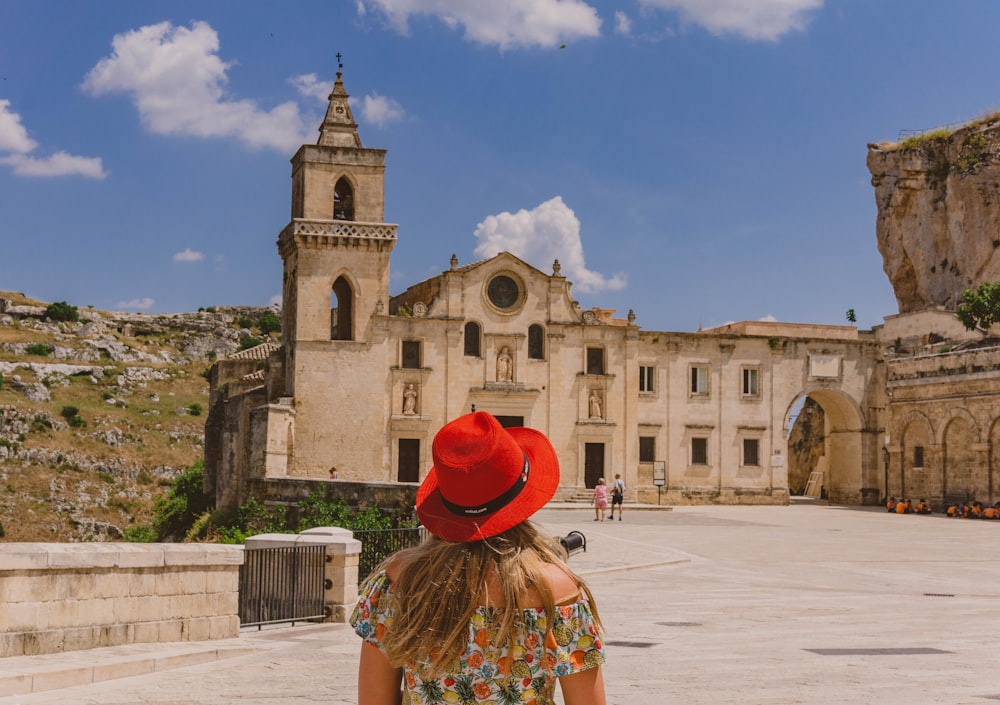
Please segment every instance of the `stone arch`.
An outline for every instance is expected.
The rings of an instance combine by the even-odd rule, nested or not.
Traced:
[[[986,488],[986,502],[992,504],[1000,499],[1000,415],[990,421],[988,436]]]
[[[333,219],[351,221],[355,220],[355,187],[350,178],[346,175],[340,177],[337,181],[334,187],[334,200]]]
[[[939,453],[931,446],[936,446],[936,434],[930,419],[922,412],[911,412],[901,418],[896,429],[893,429],[891,437],[897,438],[898,458],[888,470],[885,488],[885,495],[900,498],[924,498],[930,500],[941,496],[943,489],[941,478]]]
[[[980,425],[971,412],[964,408],[956,407],[951,407],[944,418],[942,423],[938,429],[938,435],[937,442],[941,444],[945,443],[945,435],[947,431],[947,427],[959,417],[971,426],[975,433],[974,443],[980,443]]]
[[[867,495],[863,490],[869,487],[872,470],[864,430],[867,426],[861,407],[850,395],[838,389],[812,388],[801,391],[786,408],[783,427],[789,432],[792,415],[804,397],[809,397],[823,409],[824,422],[823,435],[823,452],[815,469],[823,472],[823,485],[825,494],[831,503],[852,504],[861,504]]]
[[[942,499],[946,504],[955,500],[966,501],[977,499],[977,470],[981,461],[979,457],[980,441],[979,427],[971,413],[964,409],[954,409],[942,425],[940,437],[942,461],[941,465]]]
[[[357,295],[357,286],[349,272],[344,272],[335,277],[331,285],[330,294],[330,340],[354,340],[355,314]]]

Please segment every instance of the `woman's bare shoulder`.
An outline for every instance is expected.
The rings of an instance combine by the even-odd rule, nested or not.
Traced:
[[[570,604],[578,600],[581,592],[580,587],[576,580],[557,564],[549,564],[545,570],[545,577],[556,605]],[[537,590],[530,589],[526,599],[525,607],[533,608],[543,606],[543,600]]]

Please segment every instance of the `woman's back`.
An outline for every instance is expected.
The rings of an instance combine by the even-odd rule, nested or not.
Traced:
[[[474,412],[446,424],[435,436],[432,446],[433,463],[416,494],[416,515],[431,536],[419,546],[402,551],[366,581],[350,622],[363,640],[358,677],[359,705],[495,702],[499,705],[552,702],[555,682],[559,680],[566,705],[604,705],[602,666],[604,659],[600,621],[589,590],[565,563],[566,555],[556,540],[539,532],[527,519],[553,497],[559,483],[558,458],[552,445],[542,433],[528,428],[505,428],[489,413]]]

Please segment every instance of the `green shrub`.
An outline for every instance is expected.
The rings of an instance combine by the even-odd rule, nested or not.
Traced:
[[[248,336],[242,340],[238,348],[238,351],[246,350],[257,346],[262,344],[264,342],[262,340],[253,336]]]
[[[141,524],[129,527],[124,532],[124,540],[128,542],[143,543],[152,543],[156,542],[158,538],[156,529],[152,526],[145,524]]]
[[[73,418],[79,414],[79,409],[75,406],[68,405],[63,407],[60,413],[63,418],[69,419]]]
[[[188,406],[188,411],[190,415],[195,416],[200,416],[203,410],[202,405],[198,403],[193,403]]]
[[[242,317],[237,320],[238,327],[248,329],[254,326],[254,320],[248,317]]]
[[[26,346],[26,353],[30,355],[49,356],[54,350],[53,346],[45,343],[32,343]]]
[[[59,321],[75,322],[79,320],[78,307],[70,305],[66,301],[61,301],[50,304],[45,311],[45,316],[52,320]]]
[[[158,498],[154,504],[154,524],[159,540],[166,541],[177,540],[185,536],[197,518],[212,507],[212,497],[204,492],[203,486],[204,478],[204,460],[199,460],[176,477],[166,495]]]
[[[281,328],[281,322],[279,317],[272,313],[262,315],[258,323],[260,330],[263,334],[269,334],[275,332],[280,332]]]

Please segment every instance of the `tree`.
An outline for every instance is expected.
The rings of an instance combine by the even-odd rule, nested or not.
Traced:
[[[853,324],[857,322],[855,310],[851,308],[846,311],[846,317],[847,321]]]
[[[956,309],[956,316],[967,330],[976,330],[986,335],[992,325],[1000,322],[1000,281],[991,284],[983,283],[974,289],[969,289],[962,293],[961,302]]]
[[[77,307],[71,305],[64,301],[51,303],[45,310],[45,316],[54,321],[76,322],[80,319]]]

